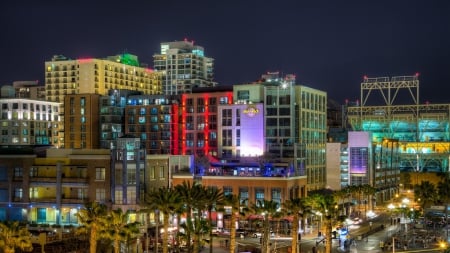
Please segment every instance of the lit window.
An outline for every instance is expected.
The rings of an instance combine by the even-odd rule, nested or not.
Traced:
[[[96,168],[96,178],[94,178],[98,181],[104,181],[105,179],[105,170],[106,172],[105,168]]]

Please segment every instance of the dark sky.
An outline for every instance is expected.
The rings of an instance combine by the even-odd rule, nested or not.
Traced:
[[[129,1],[88,1],[84,0],[68,1],[17,1],[0,2],[0,16],[1,32],[0,47],[3,57],[0,68],[0,85],[9,84],[17,80],[38,80],[44,83],[44,62],[56,54],[62,54],[70,58],[87,57],[101,58],[125,52],[137,55],[141,62],[145,62],[152,66],[152,55],[159,52],[160,42],[188,39],[205,48],[205,54],[215,59],[215,81],[225,85],[245,83],[257,80],[265,71],[279,71],[285,74],[296,74],[298,83],[326,91],[329,97],[341,102],[347,98],[351,100],[359,99],[361,82],[365,74],[370,77],[420,74],[420,100],[435,103],[450,103],[450,0],[380,0],[278,1],[229,0],[221,1],[210,0],[192,1],[165,0]]]

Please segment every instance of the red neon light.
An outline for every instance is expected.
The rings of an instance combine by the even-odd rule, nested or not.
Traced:
[[[171,154],[178,155],[179,153],[179,131],[178,114],[179,108],[177,104],[173,104],[175,105],[172,105],[173,110],[172,119],[173,123],[172,126],[173,126],[171,130],[172,130],[173,137],[171,140],[173,146]]]
[[[204,133],[205,139],[205,154],[208,154],[209,148],[208,142],[209,128],[207,122],[208,124],[208,120],[209,114],[208,107],[207,105],[209,97],[208,94],[204,94],[203,98],[205,102],[206,106],[205,107],[204,115],[205,121]]]
[[[89,63],[93,61],[93,58],[80,58],[82,59],[77,59],[78,63],[82,63],[81,64],[85,63]]]
[[[416,72],[415,75],[417,77],[419,77],[420,73],[418,72]]]

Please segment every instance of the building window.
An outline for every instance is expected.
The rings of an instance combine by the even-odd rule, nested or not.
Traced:
[[[127,204],[136,204],[136,188],[134,187],[127,187]]]
[[[248,189],[249,188],[243,187],[241,188],[239,188],[240,202],[241,203],[248,203],[249,196]]]
[[[238,91],[237,92],[237,99],[240,100],[248,101],[249,99],[249,90],[240,90]]]
[[[23,189],[21,188],[15,188],[14,193],[14,201],[21,201],[23,197]]]
[[[223,189],[223,196],[229,196],[233,194],[232,187],[230,186],[224,186]]]
[[[123,202],[123,193],[122,189],[116,189],[115,192],[115,196],[114,203],[117,204],[122,204]]]
[[[279,188],[273,188],[272,191],[272,201],[278,203],[278,207],[281,207],[281,189]]]
[[[241,124],[240,125],[241,121],[240,123],[241,120],[241,116],[240,109],[236,109],[236,126],[240,126]]]
[[[99,202],[105,202],[106,198],[106,190],[103,188],[97,188],[96,191],[96,201]]]
[[[31,167],[30,170],[30,177],[37,177],[38,173],[38,168],[36,167]]]
[[[154,166],[150,168],[150,179],[155,179],[155,174],[156,166],[155,168]]]
[[[105,177],[106,169],[104,168],[96,168],[96,176],[95,180],[98,181],[105,181]]]
[[[14,178],[22,178],[23,176],[23,168],[17,167],[15,168],[14,169]]]
[[[160,166],[159,169],[159,177],[160,179],[164,179],[165,178],[164,167],[165,166]]]
[[[222,130],[222,146],[232,146],[232,130],[230,129],[226,129]]]
[[[222,112],[222,126],[231,126],[232,124],[232,109],[223,109]]]
[[[236,132],[236,146],[239,147],[240,145],[240,136],[241,138],[240,133],[240,129],[237,129]]]
[[[255,202],[258,206],[258,202],[260,202],[264,201],[264,189],[262,188],[258,188],[256,189],[255,190]]]
[[[136,183],[136,169],[134,168],[127,168],[127,184],[130,185],[135,185]]]

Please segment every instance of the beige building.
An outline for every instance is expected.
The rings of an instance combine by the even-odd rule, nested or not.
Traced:
[[[115,89],[132,90],[141,91],[145,94],[162,94],[162,89],[161,82],[162,78],[161,73],[148,68],[143,64],[139,63],[137,56],[129,54],[120,54],[122,55],[111,56],[104,59],[97,59],[93,58],[83,59],[70,59],[61,55],[54,56],[50,61],[45,61],[45,78],[46,100],[63,103],[65,95],[70,94],[80,94],[87,93],[92,94],[107,95],[109,90]],[[59,144],[64,145],[64,127],[61,123],[60,128]],[[64,111],[61,107],[60,114],[64,123]]]

